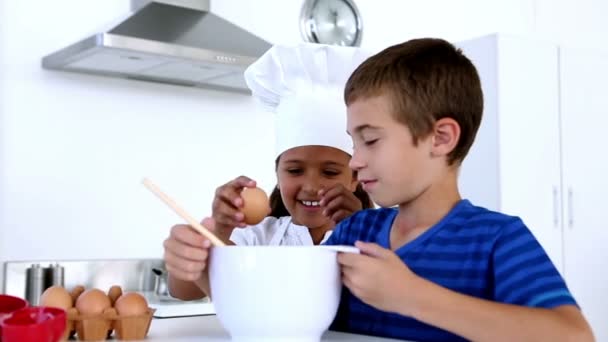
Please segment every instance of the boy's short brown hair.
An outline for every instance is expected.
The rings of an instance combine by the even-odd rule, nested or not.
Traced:
[[[461,133],[458,143],[447,159],[449,165],[462,162],[471,147],[480,124],[483,110],[483,96],[480,79],[474,65],[461,51],[445,40],[439,39],[426,38],[412,40],[390,47],[371,57],[361,64],[353,73],[346,84],[344,97],[347,106],[359,99],[387,94],[391,101],[392,110],[396,120],[406,125],[413,135],[414,144],[431,133],[433,125],[437,120],[446,117],[452,118],[460,125]]]

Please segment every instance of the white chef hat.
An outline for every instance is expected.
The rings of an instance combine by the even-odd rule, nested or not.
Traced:
[[[334,147],[352,155],[352,142],[346,131],[346,106],[343,99],[343,92],[346,81],[355,68],[372,54],[358,48],[306,43],[295,46],[274,46],[245,71],[245,79],[254,96],[258,100],[268,109],[276,113],[275,146],[277,156],[289,149],[300,146],[315,145]]]

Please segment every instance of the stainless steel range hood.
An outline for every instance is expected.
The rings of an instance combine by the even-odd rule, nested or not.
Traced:
[[[244,70],[254,61],[270,48],[271,44],[239,27],[209,12],[209,0],[164,0],[160,1],[140,0],[132,0],[133,15],[109,31],[96,34],[47,56],[42,59],[42,68],[85,73],[189,86],[244,92],[248,92],[243,75]]]

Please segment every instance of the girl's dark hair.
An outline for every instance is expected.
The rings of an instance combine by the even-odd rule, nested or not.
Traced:
[[[277,184],[274,188],[270,196],[269,200],[271,209],[269,216],[278,218],[286,216],[290,216],[290,214],[287,210],[282,200],[280,191]],[[358,184],[355,191],[352,193],[361,201],[362,209],[367,209],[375,207],[368,194],[362,188],[361,184]],[[277,158],[275,162],[275,170],[278,166],[279,158]],[[353,175],[356,176],[356,173]]]

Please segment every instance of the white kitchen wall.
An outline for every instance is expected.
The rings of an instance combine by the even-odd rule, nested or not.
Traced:
[[[51,1],[13,0],[0,3],[0,259],[159,257],[162,251],[161,244],[172,224],[181,221],[140,185],[141,176],[149,176],[194,214],[200,216],[208,214],[215,187],[237,175],[245,173],[259,180],[264,188],[269,189],[274,185],[272,149],[272,116],[252,110],[252,98],[243,95],[43,70],[39,67],[41,57],[99,30],[129,13],[129,0],[82,1],[78,0],[55,0]],[[608,9],[607,2],[600,0],[464,0],[456,2],[448,0],[409,1],[403,0],[355,0],[364,18],[364,48],[377,49],[414,37],[439,36],[455,42],[497,31],[533,36],[569,46],[581,46],[608,50],[607,44],[597,45],[608,32],[608,21],[603,20]],[[211,0],[213,11],[274,43],[294,43],[300,41],[298,15],[303,1],[267,0]]]
[[[4,197],[2,194],[4,174],[4,165],[6,165],[2,145],[4,139],[3,136],[4,100],[4,84],[2,75],[4,70],[6,69],[6,65],[4,61],[4,54],[3,52],[4,48],[2,43],[4,35],[3,33],[4,27],[4,22],[1,16],[2,5],[0,5],[0,261],[2,263],[4,240],[4,227],[2,223],[3,212],[1,208],[4,208]],[[3,280],[3,272],[0,272],[0,284]]]
[[[258,180],[268,190],[274,185],[273,124],[271,114],[253,111],[253,99],[246,95],[43,70],[39,67],[41,57],[103,28],[104,24],[128,13],[129,1],[100,1],[60,0],[56,1],[3,1],[0,6],[0,22],[3,28],[0,38],[0,84],[5,84],[1,91],[0,142],[1,169],[0,180],[0,229],[2,236],[0,251],[2,260],[29,259],[157,257],[162,256],[162,243],[171,225],[182,220],[140,184],[142,176],[148,176],[193,214],[200,217],[209,214],[213,192],[217,186],[241,174],[246,174]]]
[[[608,14],[608,2],[604,0],[584,0],[580,1],[570,0],[535,0],[536,4],[535,9],[535,24],[537,35],[541,36],[551,41],[556,42],[565,47],[571,47],[597,50],[608,51],[608,44],[606,38],[608,31],[608,21],[605,19]]]
[[[378,49],[413,38],[420,37],[437,36],[456,42],[496,32],[513,33],[551,41],[567,47],[581,47],[608,50],[605,37],[608,32],[608,23],[605,19],[608,9],[608,2],[604,0],[430,0],[423,1],[403,0],[354,0],[363,17],[364,32],[362,45],[371,49]],[[248,28],[265,39],[275,43],[292,43],[300,38],[298,16],[304,0],[211,0],[212,10],[230,20]]]

